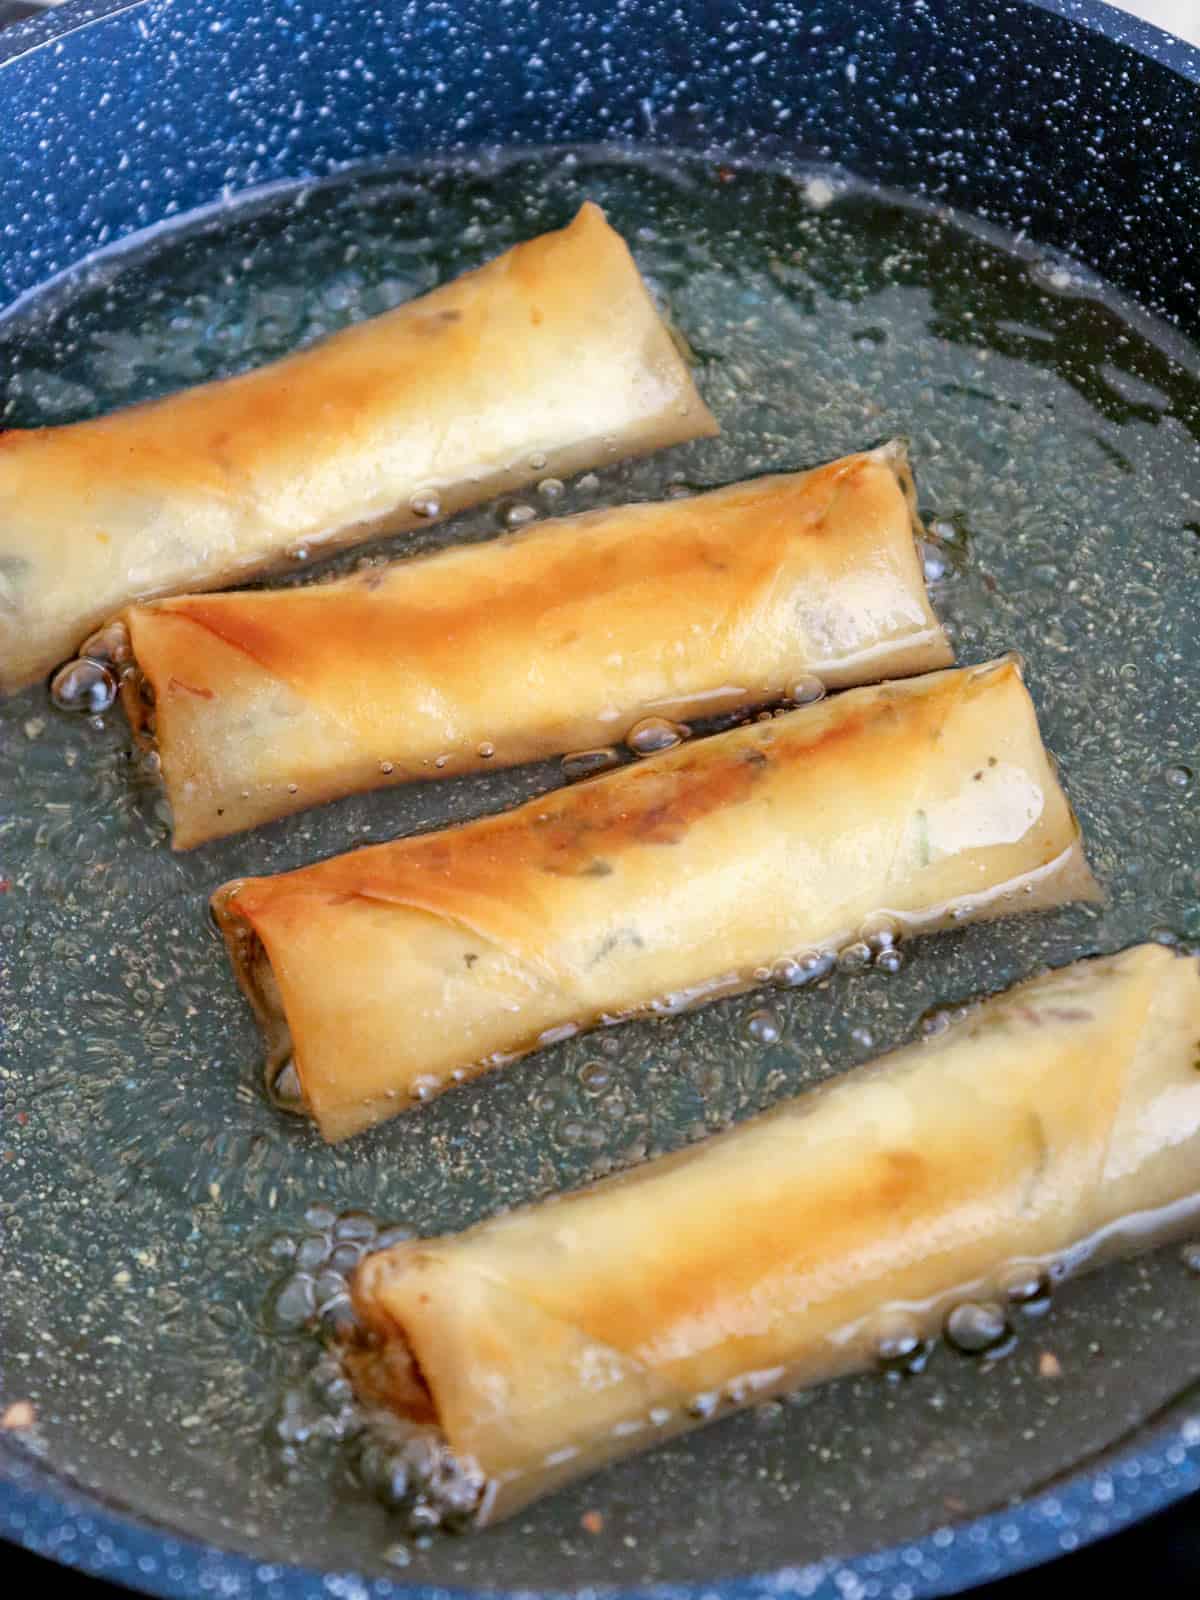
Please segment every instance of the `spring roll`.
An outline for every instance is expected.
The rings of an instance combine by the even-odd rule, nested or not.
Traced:
[[[241,582],[304,549],[323,552],[453,512],[528,482],[718,431],[622,240],[589,202],[568,227],[519,245],[494,261],[425,296],[258,370],[70,426],[0,433],[0,692],[19,689],[70,656],[88,631],[135,599]]]
[[[271,1075],[291,1056],[307,1108],[328,1140],[339,1140],[457,1082],[582,1027],[690,1004],[747,987],[783,957],[845,945],[877,913],[911,932],[1095,895],[1075,819],[1040,740],[1036,717],[1015,658],[866,689],[712,737],[457,828],[360,850],[291,873],[228,883],[212,902],[239,979],[265,1027]]]
[[[124,701],[135,731],[156,744],[173,815],[175,848],[185,848],[351,792],[412,779],[535,760],[620,739],[647,714],[689,718],[761,704],[814,677],[831,689],[948,666],[953,656],[924,591],[911,478],[902,445],[891,445],[804,473],[759,479],[689,499],[590,512],[481,545],[458,548],[311,588],[182,597],[132,607],[123,615],[136,668],[124,680]]]
[[[361,1396],[424,1431],[451,1453],[480,1523],[503,1517],[567,1481],[734,1408],[870,1366],[898,1323],[931,1336],[957,1302],[996,1295],[1035,1266],[1070,1271],[1165,1235],[1200,1188],[1200,964],[1153,944],[1065,968],[984,1003],[944,1033],[853,1071],[718,1137],[589,1188],[487,1221],[462,1235],[405,1243],[367,1258],[352,1281],[354,1303],[368,1334],[347,1359]]]

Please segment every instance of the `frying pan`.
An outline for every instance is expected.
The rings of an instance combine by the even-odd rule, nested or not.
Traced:
[[[379,7],[300,0],[264,6],[236,0],[76,4],[0,36],[0,305],[15,303],[73,263],[137,231],[247,190],[394,155],[568,142],[670,146],[768,162],[815,158],[968,213],[1072,255],[1185,336],[1200,337],[1193,245],[1200,204],[1200,54],[1091,0],[817,0],[813,3],[648,0],[591,7],[568,0],[419,0]],[[913,1462],[897,1447],[886,1470],[863,1470],[853,1498],[805,1540],[806,1504],[792,1500],[768,1516],[732,1480],[755,1469],[753,1428],[706,1445],[709,1476],[695,1480],[667,1455],[653,1468],[674,1491],[678,1519],[695,1519],[694,1482],[723,1490],[732,1527],[719,1568],[641,1557],[667,1541],[659,1510],[638,1518],[637,1488],[606,1491],[631,1531],[605,1567],[550,1519],[529,1524],[520,1558],[434,1557],[406,1578],[354,1573],[344,1544],[331,1546],[322,1571],[289,1565],[270,1529],[211,1522],[186,1497],[153,1503],[122,1480],[120,1454],[162,1453],[164,1481],[181,1482],[171,1434],[139,1429],[136,1373],[128,1374],[129,1438],[113,1442],[110,1471],[77,1469],[0,1438],[0,1533],[55,1558],[156,1594],[270,1597],[440,1595],[495,1586],[566,1590],[581,1582],[674,1596],[914,1596],[946,1593],[1051,1557],[1139,1518],[1200,1487],[1200,1398],[1183,1382],[1150,1400],[1136,1266],[1081,1285],[1058,1312],[1073,1350],[1106,1347],[1090,1413],[1066,1468],[1033,1448],[1013,1472],[994,1476],[988,1513],[957,1523],[910,1493]],[[38,1199],[0,1171],[5,1294],[0,1393],[15,1395],[13,1320],[38,1314],[21,1291],[22,1254],[11,1224]],[[1165,1311],[1177,1370],[1200,1375],[1193,1289],[1177,1283]],[[20,1016],[0,1012],[0,1051],[17,1056]],[[853,1388],[829,1402],[850,1414],[868,1405]],[[79,1070],[66,1049],[46,1071]],[[19,936],[0,919],[0,941]]]

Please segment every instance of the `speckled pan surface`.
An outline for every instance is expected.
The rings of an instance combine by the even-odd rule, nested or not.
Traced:
[[[925,1004],[1095,943],[1112,945],[1161,927],[1200,932],[1200,882],[1177,862],[1192,793],[1169,777],[1200,755],[1196,717],[1156,691],[1193,669],[1172,585],[1195,582],[1195,383],[1145,342],[1123,349],[1085,282],[1044,250],[1064,249],[1192,338],[1198,333],[1187,251],[1199,194],[1197,55],[1100,6],[949,3],[854,5],[443,5],[256,8],[179,2],[93,12],[72,8],[0,39],[0,301],[14,301],[98,246],[243,190],[379,158],[493,145],[627,140],[772,161],[819,159],[958,207],[1032,240],[1030,293],[983,248],[944,247],[1000,284],[914,311],[924,257],[943,247],[934,222],[871,221],[879,246],[860,285],[829,280],[871,207],[848,197],[812,217],[812,256],[792,278],[747,227],[746,306],[735,336],[708,189],[656,201],[665,219],[694,206],[710,270],[682,272],[668,225],[635,248],[698,344],[728,438],[671,466],[689,483],[819,459],[900,425],[913,430],[926,509],[946,520],[944,606],[968,660],[1015,642],[1032,657],[1034,692],[1115,899],[1092,934],[1070,914],[993,943],[958,937],[910,961],[900,991],[871,974],[785,1007],[782,1050],[748,1048],[752,998],[651,1033],[628,1029],[599,1118],[619,1158],[623,1109],[650,1114],[623,1052],[656,1054],[666,1136],[690,1107],[739,1115],[789,1082],[804,1038],[829,1045],[827,1068],[848,1059],[841,1009],[869,1018],[878,1049],[905,1033]],[[505,1083],[431,1111],[432,1164],[400,1130],[331,1156],[279,1122],[253,1091],[252,1037],[198,918],[204,889],[230,872],[290,865],[350,841],[502,803],[538,774],[417,796],[399,813],[362,802],[179,866],[166,854],[152,791],[128,784],[121,732],[63,725],[34,693],[5,715],[0,850],[18,849],[12,892],[0,896],[0,1245],[5,1273],[0,1399],[38,1390],[47,1417],[41,1456],[22,1441],[0,1443],[0,1530],[36,1548],[163,1594],[335,1595],[671,1583],[667,1592],[865,1596],[937,1594],[1070,1548],[1200,1485],[1195,1286],[1172,1256],[1076,1285],[1015,1359],[982,1379],[940,1354],[926,1378],[888,1392],[874,1379],[833,1389],[786,1417],[743,1418],[475,1543],[414,1554],[402,1575],[384,1576],[382,1518],[323,1463],[302,1462],[301,1483],[269,1482],[261,1434],[279,1386],[309,1358],[304,1340],[260,1344],[262,1299],[278,1269],[271,1232],[303,1233],[306,1204],[356,1205],[422,1176],[495,1163],[467,1183],[431,1182],[414,1221],[428,1229],[586,1175],[597,1152],[578,1133],[581,1073],[605,1051],[571,1045]],[[323,293],[291,328],[237,323],[234,295],[211,327],[214,371],[425,284],[391,273],[388,185],[379,184],[381,227],[362,229],[359,277],[318,260]],[[56,365],[27,341],[6,420],[25,423],[83,413],[130,366],[93,306],[80,359]],[[631,178],[612,163],[547,169],[544,197],[514,168],[530,228],[554,225],[581,185],[598,186],[630,232],[657,177]],[[823,356],[800,376],[801,422],[738,395],[737,365],[771,383],[758,316],[784,318]],[[176,257],[178,304],[148,305],[139,333],[160,351],[129,383],[128,398],[204,373],[170,368],[170,315],[191,316],[204,292],[205,247]],[[1076,464],[1031,512],[1029,486],[1049,483],[1029,402],[1034,393],[1097,451],[1080,490]],[[1103,605],[1068,586],[1105,554],[1109,528],[1128,557]],[[1027,1373],[1046,1341],[1072,1364],[1055,1414]],[[1108,652],[1105,673],[1074,687],[1062,650],[1086,640]],[[662,486],[651,470],[608,469],[599,492],[633,499]],[[963,316],[979,312],[999,362],[982,381]],[[721,1538],[683,1537],[698,1497],[725,1514]],[[287,250],[267,242],[246,293],[269,293]],[[1136,701],[1120,729],[1091,714],[1125,682]],[[582,1508],[606,1508],[609,1536],[593,1544],[578,1531]],[[340,1533],[322,1551],[309,1530],[330,1503]],[[775,180],[753,180],[744,203],[767,215]],[[509,1150],[494,1143],[505,1121],[531,1124]],[[955,1454],[976,1427],[987,1467]],[[484,514],[448,531],[484,537],[497,523]],[[204,1060],[182,1017],[204,1011]],[[198,1302],[193,1286],[220,1281],[229,1297]],[[1022,1505],[939,1528],[1021,1494]],[[1146,838],[1140,864],[1126,848],[1133,826]],[[470,249],[503,242],[489,221]],[[1150,526],[1175,544],[1137,548]],[[956,530],[974,553],[957,568]],[[276,1179],[279,1222],[264,1215]]]

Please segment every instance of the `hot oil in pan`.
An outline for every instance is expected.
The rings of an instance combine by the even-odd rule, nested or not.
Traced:
[[[6,1406],[29,1400],[38,1420],[6,1440],[151,1519],[267,1558],[382,1569],[399,1531],[350,1478],[339,1446],[278,1438],[280,1395],[306,1381],[314,1346],[291,1326],[308,1309],[266,1291],[330,1250],[333,1218],[353,1206],[435,1233],[697,1136],[911,1036],[928,1010],[1052,964],[1147,936],[1200,939],[1200,706],[1194,693],[1195,619],[1200,602],[1200,390],[1191,353],[1114,304],[1072,268],[814,173],[793,178],[686,161],[639,163],[588,152],[543,154],[498,166],[363,174],[175,229],[77,275],[0,327],[0,422],[14,427],[65,421],[254,364],[417,293],[568,217],[585,195],[604,204],[688,341],[724,437],[536,491],[398,541],[397,553],[482,538],[534,516],[712,486],[755,472],[800,467],[905,432],[932,532],[927,572],[964,662],[1018,647],[1110,903],[851,955],[827,981],[721,1001],[706,1010],[567,1041],[336,1150],[266,1104],[258,1085],[257,1041],[205,912],[216,884],[509,804],[561,779],[556,765],[362,797],[176,858],[152,775],[139,769],[117,716],[96,724],[54,713],[41,689],[0,704],[0,1214],[5,1265],[0,1392]],[[861,1378],[741,1417],[602,1475],[486,1535],[404,1552],[412,1579],[497,1586],[704,1577],[892,1542],[1026,1491],[1127,1434],[1200,1376],[1200,1285],[1173,1249],[1066,1287],[1003,1360],[968,1360],[941,1346],[910,1381]],[[313,581],[312,562],[298,558],[290,582]],[[311,1436],[319,1407],[289,1428]]]

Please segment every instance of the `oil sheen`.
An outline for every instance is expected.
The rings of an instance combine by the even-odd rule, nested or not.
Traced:
[[[293,583],[598,505],[694,492],[759,472],[799,468],[905,434],[931,538],[924,555],[934,601],[965,664],[1017,648],[1107,896],[1105,904],[895,944],[864,934],[838,964],[705,1007],[563,1041],[343,1147],[327,1149],[304,1119],[282,1116],[261,1091],[258,1039],[205,910],[216,884],[503,807],[576,774],[554,764],[363,796],[174,857],[155,777],[118,716],[64,715],[41,687],[0,704],[0,1159],[0,1401],[31,1403],[37,1419],[0,1442],[19,1461],[36,1457],[156,1521],[269,1559],[395,1571],[417,1582],[541,1587],[699,1577],[757,1566],[768,1534],[773,1559],[799,1561],[895,1540],[1029,1491],[1171,1405],[1200,1371],[1200,1285],[1173,1248],[1057,1288],[1049,1315],[1025,1319],[1004,1360],[965,1359],[943,1344],[916,1363],[899,1329],[895,1360],[924,1369],[900,1382],[870,1375],[724,1422],[578,1486],[481,1538],[398,1545],[395,1522],[351,1479],[337,1435],[337,1374],[317,1372],[307,1320],[368,1237],[349,1211],[439,1233],[704,1134],[936,1025],[940,1009],[1053,964],[1148,937],[1200,941],[1200,703],[1194,684],[1200,587],[1200,391],[1195,353],[1065,261],[825,172],[776,172],[560,150],[493,162],[357,173],[182,224],[77,271],[0,323],[0,426],[54,425],[252,366],[419,293],[568,217],[585,197],[603,204],[689,348],[723,436],[532,491],[321,567],[303,550],[277,583]],[[281,1395],[315,1382],[333,1390],[315,1422],[280,1425]],[[996,1314],[985,1305],[962,1319],[961,1342],[980,1347]],[[620,758],[577,751],[579,771]]]

